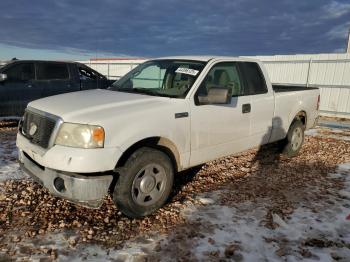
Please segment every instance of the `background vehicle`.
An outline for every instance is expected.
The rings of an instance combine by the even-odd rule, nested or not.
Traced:
[[[224,57],[171,57],[147,61],[133,70],[116,82],[107,90],[92,90],[61,95],[38,100],[30,103],[20,124],[17,140],[20,162],[23,169],[46,187],[55,195],[86,206],[98,207],[106,194],[110,191],[117,206],[125,214],[131,217],[138,217],[148,215],[163,205],[171,192],[174,175],[178,172],[224,156],[241,152],[250,148],[277,141],[281,141],[284,153],[291,157],[298,153],[302,145],[304,137],[304,130],[313,127],[318,116],[319,90],[315,88],[272,86],[263,65],[258,61],[246,58]]]
[[[58,94],[82,90],[98,88],[107,88],[113,81],[109,81],[104,76],[92,69],[82,64],[74,62],[35,61],[28,60],[16,60],[0,68],[0,116],[22,116],[26,107],[29,102],[40,98]]]

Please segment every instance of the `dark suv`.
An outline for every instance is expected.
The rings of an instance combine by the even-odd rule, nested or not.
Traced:
[[[73,62],[40,61],[26,60],[18,60],[11,62],[0,68],[0,116],[22,116],[27,105],[31,101],[41,98],[58,94],[82,90],[101,88],[102,89],[107,88],[113,81],[108,79],[103,75],[81,63]]]

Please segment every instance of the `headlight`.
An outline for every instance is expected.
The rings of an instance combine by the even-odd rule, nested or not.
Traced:
[[[72,147],[83,148],[103,148],[104,144],[105,133],[103,128],[99,126],[80,124],[67,123],[63,123],[60,128],[57,136],[55,142],[56,145],[60,145]]]

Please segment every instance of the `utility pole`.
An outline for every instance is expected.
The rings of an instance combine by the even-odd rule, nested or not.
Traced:
[[[350,53],[350,30],[349,28],[348,38],[347,49],[346,51],[349,55]]]

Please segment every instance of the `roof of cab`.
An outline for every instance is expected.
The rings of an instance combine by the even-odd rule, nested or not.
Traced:
[[[207,62],[211,60],[221,60],[226,59],[224,60],[242,61],[246,61],[257,62],[260,60],[247,57],[240,56],[236,57],[232,56],[171,56],[167,57],[160,57],[153,60],[162,60],[169,59],[173,60],[177,59],[178,60],[189,60],[198,61]],[[152,60],[154,59],[149,59]]]

